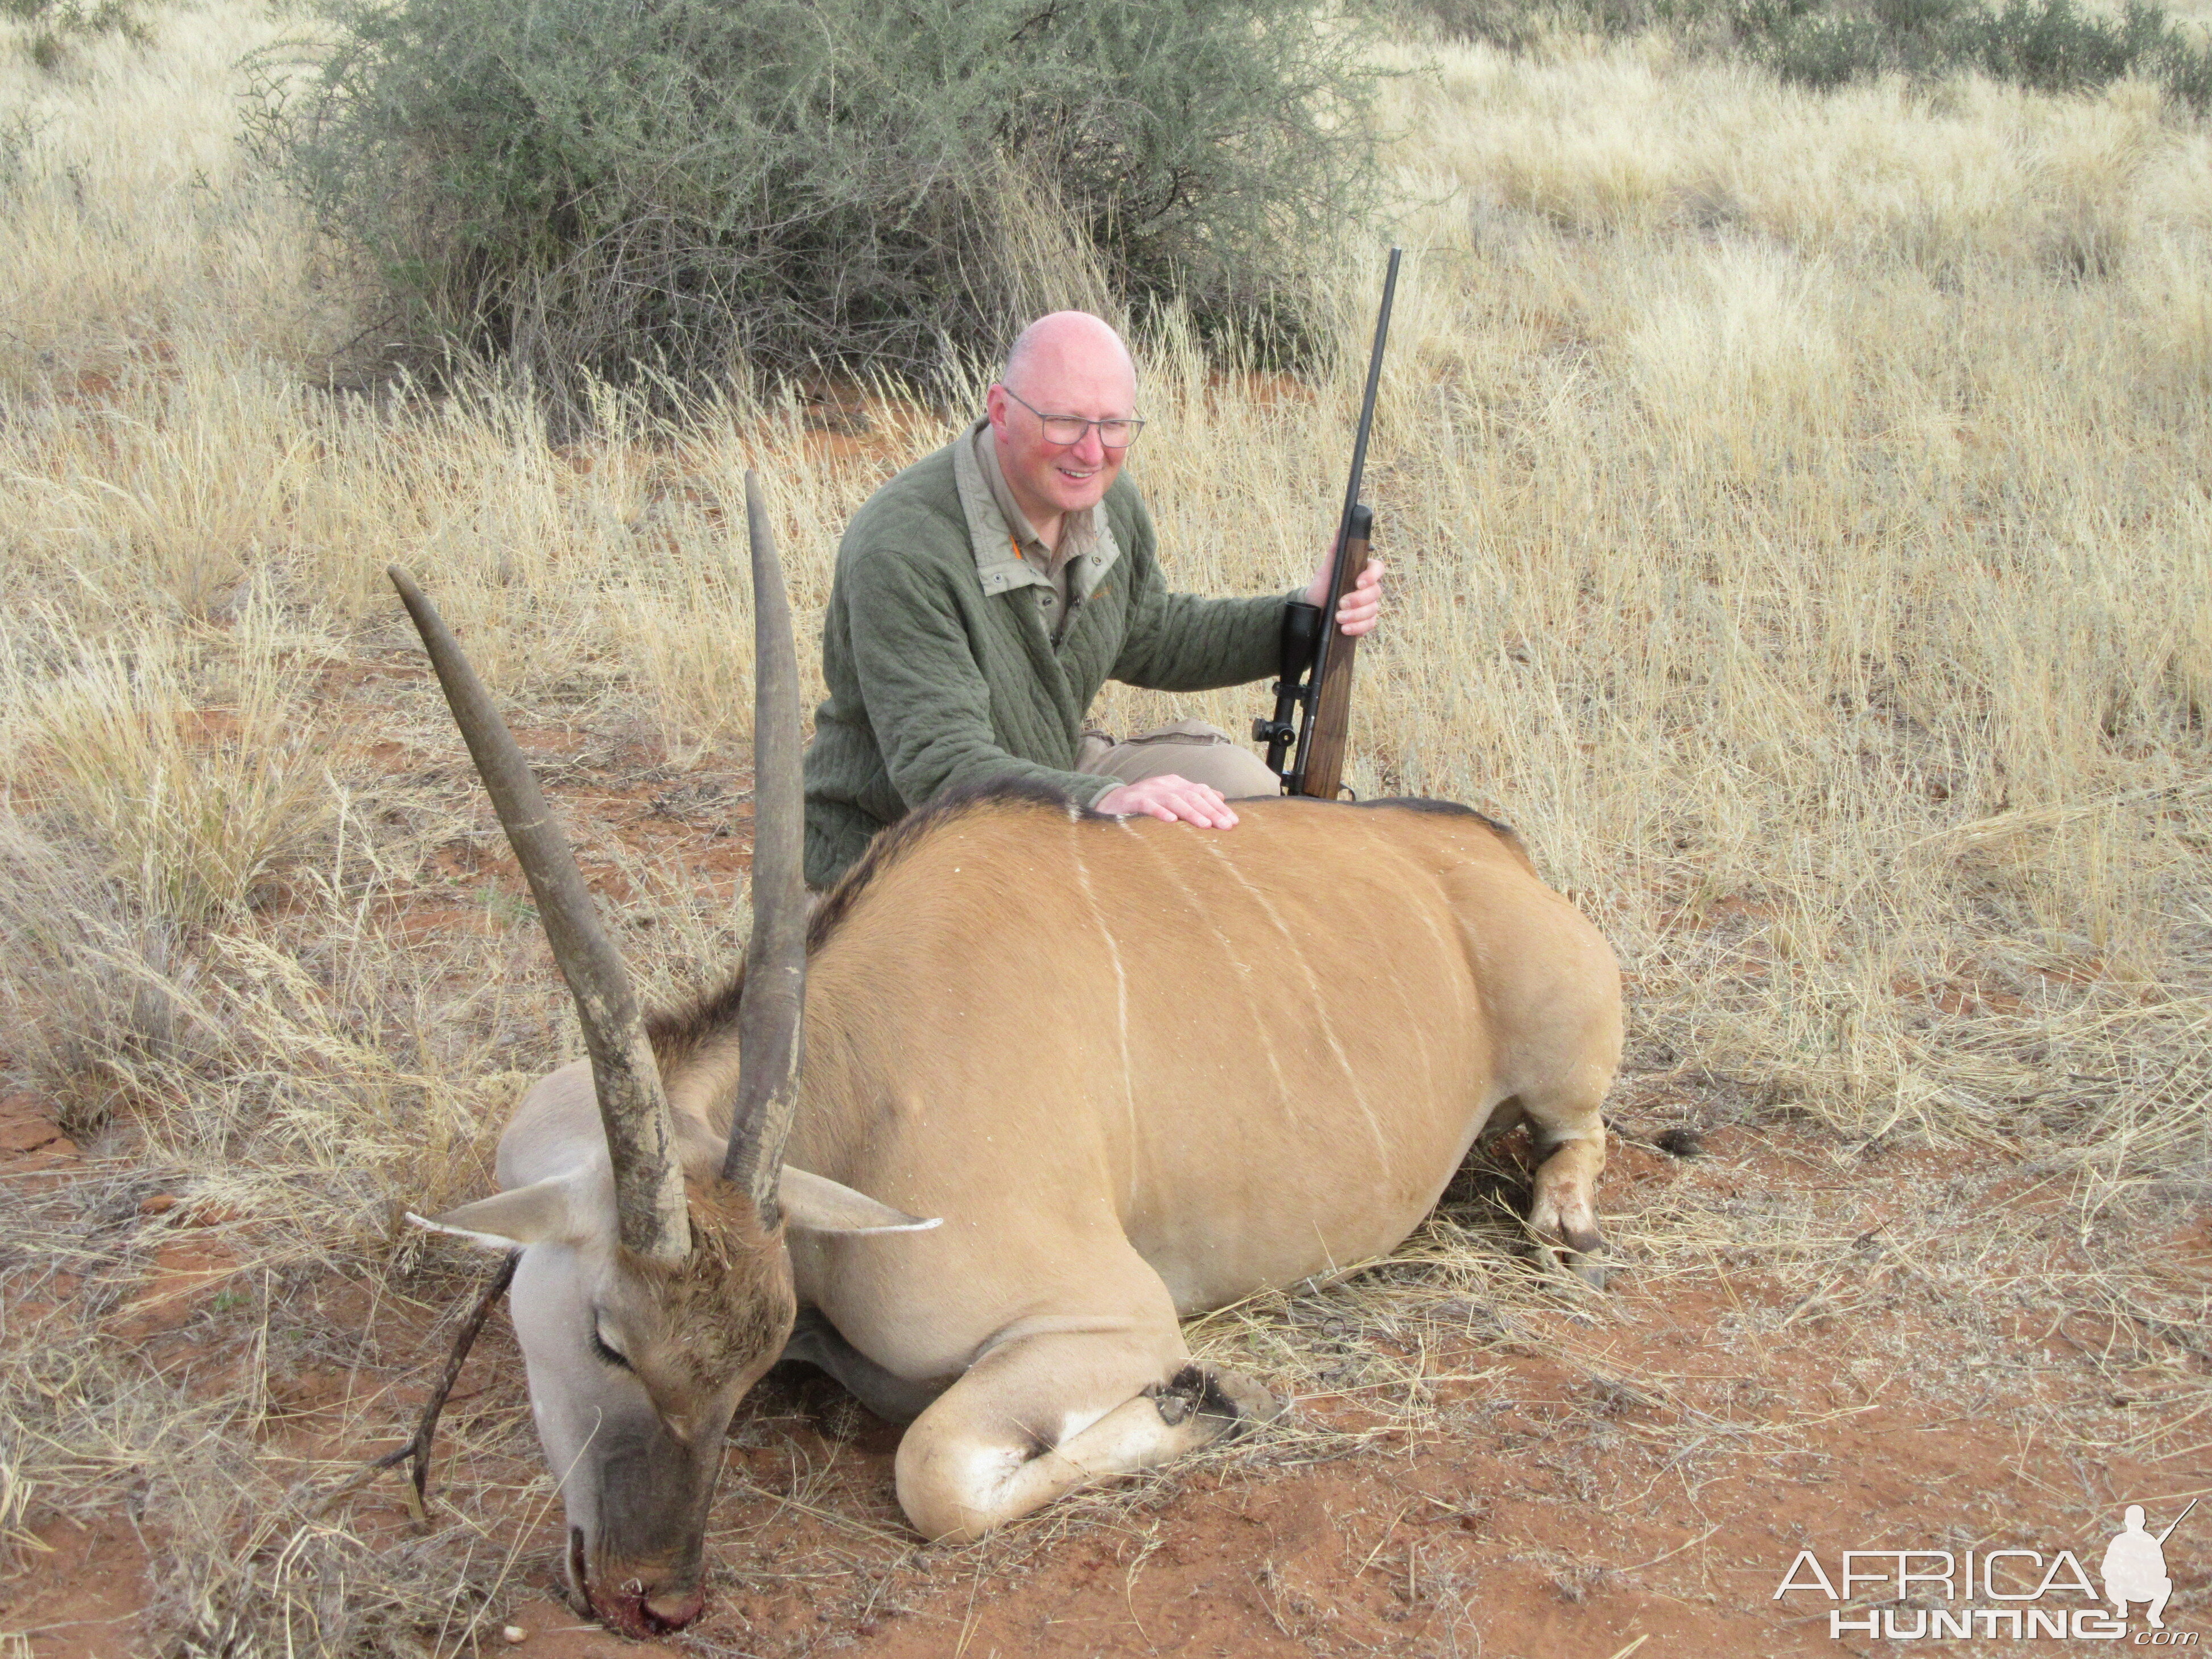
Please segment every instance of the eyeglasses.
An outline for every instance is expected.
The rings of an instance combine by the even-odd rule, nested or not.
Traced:
[[[1046,441],[1057,446],[1072,447],[1080,443],[1089,429],[1096,427],[1103,447],[1122,450],[1133,444],[1146,423],[1143,419],[1124,418],[1094,420],[1070,416],[1048,415],[1002,386],[1008,397],[1039,418]]]

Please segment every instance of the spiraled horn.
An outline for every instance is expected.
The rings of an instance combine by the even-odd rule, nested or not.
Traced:
[[[753,925],[739,1012],[739,1080],[722,1176],[749,1192],[765,1226],[777,1224],[782,1153],[796,1112],[802,1062],[806,915],[803,884],[803,794],[797,660],[787,596],[757,475],[749,469],[745,483],[755,618],[755,805],[752,875]]]
[[[673,1121],[628,975],[615,945],[603,930],[589,891],[529,767],[451,631],[406,571],[396,564],[386,571],[414,620],[469,751],[532,889],[554,956],[574,998],[592,1068],[597,1098],[612,1163],[620,1243],[633,1254],[673,1261],[688,1256],[691,1240]]]

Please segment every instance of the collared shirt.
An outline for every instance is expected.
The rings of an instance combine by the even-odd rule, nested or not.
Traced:
[[[1068,565],[1073,559],[1091,550],[1098,542],[1103,504],[1063,516],[1058,546],[1048,548],[1021,508],[1006,479],[990,423],[985,419],[970,434],[970,443],[979,472],[1008,530],[1010,546],[1015,556],[1045,579],[1037,599],[1048,637],[1057,645],[1069,614]]]
[[[1036,599],[1015,590],[1043,587],[1048,576],[1019,556],[963,427],[939,450],[889,479],[855,514],[842,536],[822,635],[824,688],[806,758],[806,876],[824,888],[862,855],[872,836],[952,787],[1023,777],[1086,803],[1114,787],[1113,778],[1075,771],[1085,713],[1105,681],[1183,691],[1245,683],[1278,672],[1284,594],[1219,599],[1168,592],[1159,565],[1157,537],[1133,479],[1125,471],[1104,495],[1096,548],[1066,562],[1072,614],[1056,646],[1047,638]]]

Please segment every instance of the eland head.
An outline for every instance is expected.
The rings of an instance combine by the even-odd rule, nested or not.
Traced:
[[[471,756],[531,886],[555,957],[576,1002],[590,1062],[552,1073],[526,1095],[499,1152],[503,1191],[418,1224],[520,1255],[509,1299],[540,1437],[566,1504],[570,1589],[596,1618],[633,1637],[681,1627],[701,1610],[704,1532],[727,1427],[739,1400],[783,1352],[796,1312],[786,1225],[837,1232],[908,1231],[933,1226],[781,1162],[799,1097],[805,956],[798,677],[787,600],[757,479],[747,475],[747,501],[756,614],[756,803],[752,936],[732,1020],[709,1020],[656,1046],[569,849],[518,748],[450,631],[404,569],[389,573],[414,619]],[[728,1113],[726,1139],[711,1128]]]

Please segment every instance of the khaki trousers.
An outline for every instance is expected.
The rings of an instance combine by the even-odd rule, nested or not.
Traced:
[[[1212,787],[1228,799],[1278,796],[1282,784],[1258,755],[1213,726],[1193,718],[1175,721],[1117,743],[1106,732],[1086,729],[1081,738],[1075,770],[1085,774],[1110,775],[1126,784],[1170,773]]]

